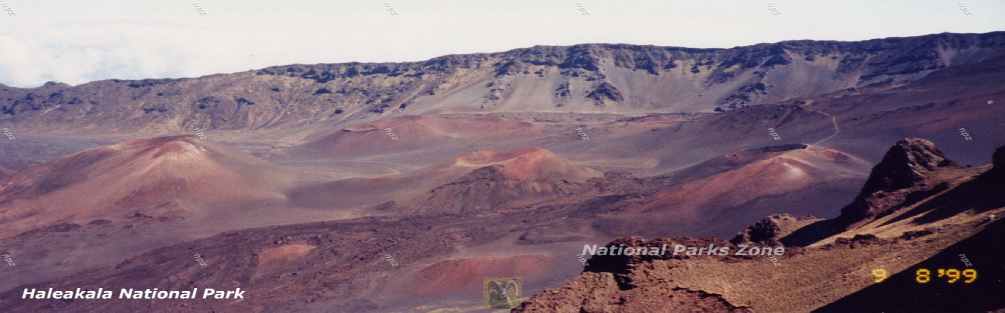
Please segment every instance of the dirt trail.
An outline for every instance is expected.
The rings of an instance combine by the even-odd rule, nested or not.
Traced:
[[[805,106],[807,110],[824,115],[831,118],[832,124],[834,128],[834,132],[830,135],[817,141],[812,144],[815,145],[819,145],[824,143],[832,139],[841,133],[840,127],[836,117],[832,114],[828,113],[824,111],[814,109],[811,107],[814,101],[812,100],[807,100]]]

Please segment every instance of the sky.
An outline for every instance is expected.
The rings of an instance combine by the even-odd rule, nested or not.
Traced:
[[[36,87],[50,80],[75,85],[105,79],[175,78],[244,71],[275,65],[350,62],[393,62],[418,61],[448,54],[495,52],[537,45],[568,45],[582,43],[621,43],[708,48],[723,48],[796,39],[857,40],[947,32],[976,33],[1005,30],[1005,0],[944,1],[940,0],[848,0],[837,1],[677,0],[501,0],[315,1],[213,0],[0,0],[0,84],[19,87]]]

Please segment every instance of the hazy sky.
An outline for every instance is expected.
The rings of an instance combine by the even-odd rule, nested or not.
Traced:
[[[1005,29],[1005,0],[958,1],[926,0],[757,1],[753,0],[556,1],[510,0],[491,1],[471,0],[347,1],[181,0],[0,0],[0,83],[24,87],[36,86],[50,80],[75,84],[109,78],[189,77],[222,72],[233,72],[279,64],[360,61],[416,61],[446,54],[500,51],[536,45],[565,45],[589,42],[624,43],[700,47],[726,47],[796,39],[854,40],[945,32],[986,32]]]

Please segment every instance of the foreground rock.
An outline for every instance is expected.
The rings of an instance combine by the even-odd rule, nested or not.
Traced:
[[[1005,287],[1005,269],[999,265],[1005,258],[1001,239],[1005,226],[1000,217],[1005,211],[1005,198],[999,195],[1005,188],[1001,181],[1002,148],[995,153],[994,165],[969,168],[954,167],[930,141],[908,139],[898,143],[875,169],[861,195],[837,218],[813,222],[782,215],[768,218],[744,230],[731,243],[736,246],[787,242],[805,230],[843,223],[847,228],[828,228],[834,233],[803,243],[804,247],[787,247],[783,256],[740,256],[655,257],[593,256],[579,277],[559,288],[544,291],[532,297],[512,312],[807,312],[981,312],[1005,309],[1005,300],[996,294]],[[981,274],[980,278],[969,283],[955,281],[951,283],[933,274],[931,283],[917,283],[916,273],[920,270],[936,271],[941,268],[972,269]],[[897,201],[881,204],[864,199],[882,199],[884,194],[903,191],[926,192],[927,197],[901,197]],[[643,247],[668,242],[681,243],[685,241],[661,239],[649,241],[625,239],[610,244]],[[790,225],[810,223],[787,235]],[[860,200],[870,206],[856,208]]]

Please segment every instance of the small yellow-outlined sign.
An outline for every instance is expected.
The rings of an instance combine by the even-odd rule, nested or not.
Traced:
[[[521,284],[519,278],[507,277],[502,278],[485,278],[483,292],[486,305],[490,308],[497,309],[511,309],[516,307],[519,303],[521,292]]]

